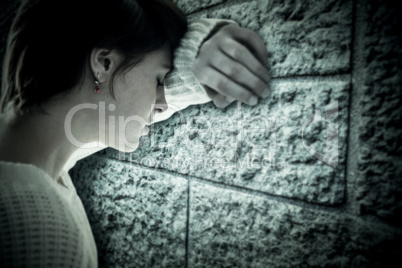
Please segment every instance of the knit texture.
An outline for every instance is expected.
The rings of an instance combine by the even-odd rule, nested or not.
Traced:
[[[68,188],[60,185],[42,170],[33,165],[16,163],[0,162],[1,185],[0,192],[0,267],[97,267],[97,255],[95,243],[87,217],[81,201],[77,194],[69,176],[63,171],[61,175],[63,182]]]
[[[198,54],[198,49],[211,31],[211,30],[234,22],[233,21],[217,19],[200,19],[189,24],[189,29],[183,39],[179,48],[175,50],[173,69],[171,73],[165,78],[165,96],[168,104],[168,108],[165,112],[155,115],[155,121],[158,122],[167,119],[174,113],[192,105],[205,103],[211,101],[200,83],[195,77],[192,71],[192,64]]]
[[[79,150],[69,159],[60,175],[59,182],[50,177],[45,171],[33,165],[0,161],[0,267],[97,267],[97,253],[93,235],[82,203],[68,174],[68,170],[74,166],[77,161],[106,147],[98,144],[93,144]],[[167,101],[170,108],[161,116],[157,116],[154,120],[159,121],[169,118],[175,111],[186,108],[190,105],[204,103],[210,100],[202,87],[192,73],[191,66],[202,43],[211,31],[231,21],[224,20],[202,19],[189,24],[189,29],[182,41],[174,56],[174,69],[165,82]]]

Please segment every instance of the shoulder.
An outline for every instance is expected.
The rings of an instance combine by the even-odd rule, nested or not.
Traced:
[[[40,188],[50,180],[46,177],[50,178],[43,170],[31,164],[20,163],[10,162],[0,160],[0,178],[2,182],[2,192],[5,192],[5,188],[14,187],[17,189],[30,188]]]
[[[0,162],[1,185],[0,190],[0,244],[9,245],[0,249],[0,266],[18,263],[34,264],[38,267],[45,265],[41,261],[57,261],[64,258],[73,267],[81,267],[80,259],[73,256],[81,256],[83,251],[83,237],[80,233],[80,229],[72,211],[60,193],[54,190],[52,184],[46,179],[46,175],[37,168],[28,165]],[[51,266],[59,266],[56,262]],[[20,252],[17,257],[15,252]]]

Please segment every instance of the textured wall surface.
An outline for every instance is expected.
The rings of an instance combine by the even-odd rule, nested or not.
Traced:
[[[375,215],[387,221],[402,226],[402,218],[396,216],[402,213],[402,134],[401,130],[402,122],[402,55],[401,51],[402,35],[396,24],[400,28],[400,8],[398,9],[394,1],[370,1],[366,8],[366,14],[367,18],[365,27],[362,31],[362,38],[365,42],[360,46],[364,49],[362,63],[359,67],[364,72],[358,92],[360,93],[358,106],[361,114],[358,132],[360,149],[358,155],[359,162],[358,167],[359,176],[356,182],[356,199],[362,214],[370,214]]]
[[[242,26],[259,32],[270,54],[268,67],[271,73],[271,96],[252,108],[235,102],[222,111],[211,104],[193,106],[154,126],[149,136],[142,139],[140,148],[132,154],[121,154],[111,149],[104,150],[79,162],[71,172],[74,183],[86,209],[95,238],[101,267],[397,267],[402,250],[402,221],[399,216],[402,212],[402,38],[400,12],[393,0],[248,0],[176,0],[177,5],[187,14],[190,20],[206,17],[232,19]],[[10,25],[15,7],[15,1],[5,1],[0,4],[1,34]]]
[[[125,157],[126,161],[153,168],[162,168],[177,173],[268,193],[323,204],[338,204],[343,202],[345,187],[345,164],[348,109],[349,80],[342,78],[331,78],[326,80],[302,79],[297,81],[275,80],[271,85],[272,97],[266,101],[261,101],[259,106],[251,108],[245,105],[235,104],[225,110],[215,109],[212,104],[197,107],[187,110],[168,121],[155,127],[153,133],[137,152]],[[320,113],[329,104],[338,102],[339,113],[336,118],[328,120],[331,124],[338,125],[339,165],[335,168],[324,164],[312,156],[304,147],[301,133],[304,128],[304,140],[306,145],[318,151],[324,150],[326,130],[323,122],[317,120],[310,125],[306,124],[313,114]],[[119,152],[110,150],[106,155],[119,160]],[[183,119],[186,123],[182,124]]]
[[[75,184],[80,185],[79,192],[86,207],[93,231],[99,252],[100,263],[112,267],[144,267],[148,266],[163,267],[185,267],[185,251],[188,189],[187,182],[184,178],[159,173],[152,170],[134,168],[118,162],[102,158],[93,157],[86,160],[84,165],[78,165],[74,170],[76,180]]]

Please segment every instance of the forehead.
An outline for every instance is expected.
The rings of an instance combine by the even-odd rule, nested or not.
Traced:
[[[169,47],[165,45],[161,48],[160,49],[148,54],[144,59],[144,61],[152,65],[157,65],[170,69],[172,64],[172,52]]]

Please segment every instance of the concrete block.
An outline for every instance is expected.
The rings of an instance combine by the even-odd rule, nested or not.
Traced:
[[[359,103],[361,111],[361,118],[359,128],[359,140],[360,148],[358,160],[358,167],[359,175],[356,190],[356,198],[360,207],[360,214],[373,214],[389,222],[402,226],[402,220],[399,216],[402,212],[402,100],[402,37],[400,13],[402,9],[393,1],[381,1],[373,0],[366,3],[367,14],[366,18],[366,27],[364,39],[364,68],[365,76],[364,85]]]
[[[130,165],[106,159],[102,159],[95,156],[87,158],[79,162],[71,171],[72,179],[86,210],[95,238],[97,246],[100,266],[105,267],[171,267],[184,267],[185,261],[185,248],[187,213],[187,180],[156,172],[137,168]]]
[[[343,203],[348,108],[349,84],[347,77],[346,81],[336,80],[315,80],[307,79],[295,81],[291,80],[272,81],[272,96],[254,107],[233,103],[230,107],[224,110],[217,109],[211,104],[195,106],[175,115],[169,120],[155,125],[149,136],[143,139],[140,148],[132,154],[120,154],[114,150],[104,151],[108,157],[124,159],[147,167],[165,169],[175,172],[226,184],[239,186],[272,194],[323,204],[338,204]],[[328,162],[318,160],[313,154],[317,152],[326,153]]]
[[[174,3],[186,14],[192,13],[198,11],[198,10],[207,8],[211,6],[219,4],[228,1],[226,0],[172,0],[173,4]]]
[[[270,54],[269,65],[272,77],[307,75],[317,75],[347,73],[350,71],[350,60],[352,24],[352,0],[341,1],[337,0],[323,1],[312,0],[302,1],[260,0],[253,1],[229,1],[212,9],[207,9],[190,16],[191,19],[202,18],[221,18],[234,20],[241,26],[255,31],[262,37]]]
[[[219,188],[198,182],[192,181],[190,185],[190,207],[189,256],[188,267],[368,267],[393,266],[393,261],[397,261],[401,253],[401,249],[397,242],[391,240],[401,236],[401,232],[387,229],[338,213],[330,213],[291,205],[236,191]]]

